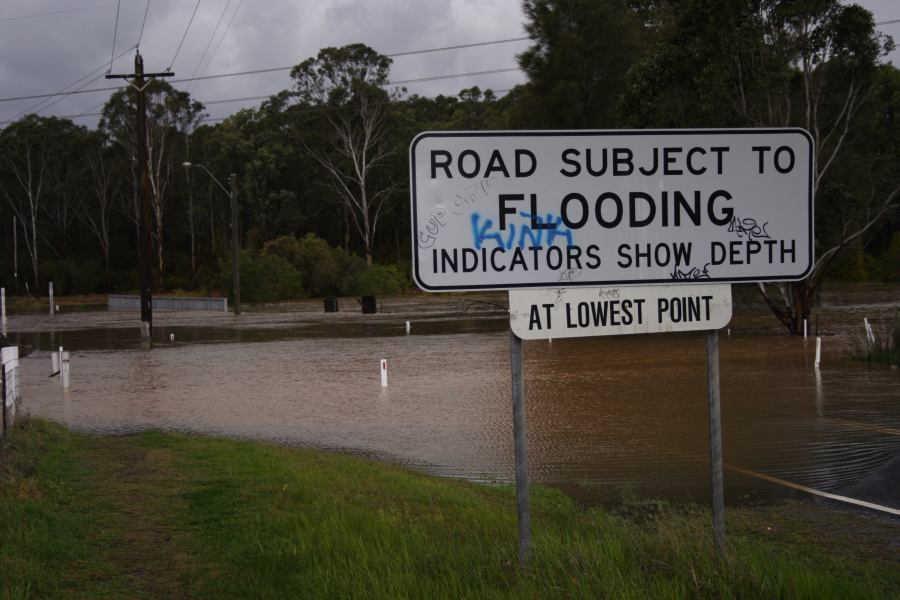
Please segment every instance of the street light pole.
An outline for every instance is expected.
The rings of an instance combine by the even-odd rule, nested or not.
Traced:
[[[204,165],[196,164],[189,162],[183,162],[182,165],[187,168],[195,167],[200,168],[206,172],[210,177],[231,200],[232,232],[232,270],[234,302],[234,310],[236,315],[241,314],[240,291],[239,246],[239,218],[237,204],[237,178],[236,174],[230,174],[230,190],[223,185]]]
[[[236,316],[241,313],[240,284],[239,253],[239,216],[237,206],[237,178],[236,174],[230,174],[231,194],[232,232],[232,249],[233,255],[232,260],[234,299],[234,308]]]

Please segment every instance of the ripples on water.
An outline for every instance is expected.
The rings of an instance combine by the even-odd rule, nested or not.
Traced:
[[[513,477],[510,381],[505,318],[460,313],[453,316],[427,313],[427,300],[368,321],[359,317],[308,321],[280,313],[251,314],[246,318],[156,314],[159,339],[176,332],[177,344],[157,343],[152,350],[140,350],[136,330],[90,323],[112,317],[87,315],[51,340],[47,319],[33,317],[35,334],[20,336],[37,350],[22,362],[26,410],[85,431],[118,434],[158,428],[352,450],[453,477],[508,480]],[[524,346],[530,472],[534,480],[570,488],[630,488],[655,495],[705,497],[709,486],[705,337],[700,333],[525,342]],[[721,335],[721,385],[725,462],[827,491],[842,490],[900,453],[900,375],[897,370],[844,359],[848,341],[828,340],[822,370],[813,370],[814,341],[772,334],[750,334],[758,314],[734,321],[735,335]],[[72,390],[63,394],[57,378],[49,379],[48,350],[62,339],[72,354]],[[747,493],[774,493],[769,485],[748,477],[726,473],[727,497],[734,502]],[[858,315],[851,306],[847,318],[828,317],[831,329],[849,328]],[[389,361],[389,388],[380,388],[379,359]],[[404,335],[403,319],[413,320],[413,335]]]

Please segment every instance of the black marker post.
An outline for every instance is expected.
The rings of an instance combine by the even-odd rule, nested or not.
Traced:
[[[519,547],[519,560],[520,568],[525,568],[531,554],[531,531],[530,506],[528,490],[527,455],[526,422],[524,400],[522,340],[510,329],[510,359],[512,379],[511,383],[513,411],[515,462],[516,494]]]

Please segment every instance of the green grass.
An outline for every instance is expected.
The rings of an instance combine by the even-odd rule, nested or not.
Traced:
[[[130,437],[94,437],[75,434],[48,422],[26,419],[0,447],[0,598],[789,598],[886,598],[900,589],[896,548],[900,524],[798,502],[728,512],[729,548],[722,559],[713,552],[708,513],[699,507],[648,503],[645,511],[639,502],[620,512],[577,506],[560,492],[538,487],[533,490],[534,557],[524,572],[518,568],[514,494],[509,486],[490,487],[431,477],[348,456],[230,440],[154,432]]]
[[[107,296],[96,294],[82,295],[54,296],[54,303],[60,305],[62,312],[70,312],[88,310],[107,306]],[[14,296],[7,295],[8,309],[11,314],[21,314],[47,311],[49,307],[49,301],[48,297],[26,295]]]

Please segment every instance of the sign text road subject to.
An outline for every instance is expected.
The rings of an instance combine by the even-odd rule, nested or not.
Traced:
[[[410,149],[414,276],[418,285],[428,291],[588,286],[687,281],[729,282],[802,279],[810,270],[813,259],[812,147],[810,135],[800,129],[743,129],[735,130],[524,132],[427,132],[415,137]]]

